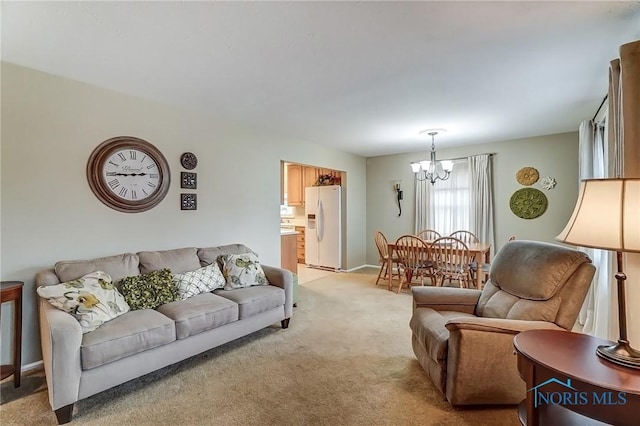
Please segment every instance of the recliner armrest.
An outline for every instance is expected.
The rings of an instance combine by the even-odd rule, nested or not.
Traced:
[[[450,319],[445,325],[450,332],[458,330],[470,330],[492,332],[500,333],[517,334],[520,332],[528,330],[539,329],[566,330],[552,322],[542,321],[519,320],[496,318],[474,317],[476,318],[464,317]]]
[[[455,311],[469,313],[474,313],[477,304],[482,290],[440,287],[412,287],[413,301],[413,310],[422,307],[426,307],[438,310]]]

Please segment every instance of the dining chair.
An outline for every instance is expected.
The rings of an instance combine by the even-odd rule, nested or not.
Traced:
[[[473,233],[469,231],[463,230],[459,230],[450,234],[450,236],[460,239],[468,245],[471,244],[475,244],[479,243],[479,238]],[[482,263],[484,273],[484,277],[483,282],[486,282],[488,280],[490,267],[490,263],[483,261],[486,259],[477,259],[473,258],[471,264],[471,273],[474,280],[476,279],[476,272],[478,268],[478,263]]]
[[[380,231],[376,231],[374,238],[376,246],[378,250],[379,256],[379,263],[381,264],[381,268],[376,281],[376,285],[378,285],[380,279],[388,279],[391,272],[393,278],[393,266],[391,271],[388,270],[388,261],[389,257],[388,246],[388,242],[384,234]],[[397,256],[392,256],[392,266],[396,264],[396,271],[399,260]],[[399,278],[399,271],[398,276]]]
[[[466,288],[475,287],[471,268],[472,258],[468,248],[464,241],[454,237],[449,236],[436,239],[431,245],[431,249],[433,253],[434,271],[437,285],[443,286],[445,280],[454,281],[458,281],[460,288]]]
[[[449,236],[452,237],[462,240],[465,244],[475,243],[479,243],[479,240],[477,236],[473,233],[469,231],[465,230],[459,230],[450,234]]]
[[[431,253],[430,246],[423,240],[414,235],[403,235],[396,240],[395,245],[395,249],[399,259],[400,281],[397,291],[398,294],[406,282],[410,290],[413,279],[419,277],[422,286],[426,277],[430,278],[432,286],[434,284],[433,261]]]
[[[426,241],[432,241],[436,239],[441,237],[441,234],[434,230],[426,229],[417,233],[417,236],[422,239]]]

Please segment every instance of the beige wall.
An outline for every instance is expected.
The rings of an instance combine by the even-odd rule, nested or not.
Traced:
[[[84,259],[126,252],[167,249],[188,246],[206,246],[242,242],[257,251],[265,264],[280,265],[279,207],[280,197],[280,160],[286,160],[342,170],[347,173],[346,253],[348,269],[365,263],[365,158],[317,145],[289,139],[201,114],[125,95],[78,82],[4,63],[2,67],[1,192],[1,279],[25,281],[23,349],[23,365],[41,360],[36,311],[36,297],[33,279],[36,272],[64,259]],[[171,188],[165,200],[150,211],[134,214],[120,213],[101,204],[90,190],[85,175],[86,159],[101,141],[120,135],[136,136],[151,142],[165,154],[172,172]],[[181,211],[179,207],[179,157],[186,150],[198,155],[198,211]],[[3,344],[9,332],[9,309],[2,309],[2,364],[9,361],[9,345]]]
[[[495,253],[513,234],[519,239],[528,239],[555,242],[554,237],[563,229],[571,214],[578,194],[578,132],[566,133],[486,144],[437,150],[438,159],[456,158],[483,153],[496,153],[493,157],[496,246],[491,253]],[[373,157],[367,159],[367,263],[373,265],[378,264],[378,253],[372,238],[375,230],[381,230],[391,242],[404,233],[414,233],[415,209],[415,181],[409,166],[411,162],[427,158],[427,145],[424,152]],[[539,218],[528,220],[518,218],[509,210],[509,200],[514,191],[523,187],[515,179],[516,171],[525,166],[532,166],[539,170],[541,179],[550,175],[557,180],[557,186],[549,191],[539,188],[547,195],[549,202],[547,211]],[[404,195],[402,216],[398,217],[398,213],[393,185],[400,179]]]

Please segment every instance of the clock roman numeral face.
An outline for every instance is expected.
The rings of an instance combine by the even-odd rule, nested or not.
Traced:
[[[123,149],[114,152],[104,163],[102,171],[102,178],[106,184],[106,187],[115,195],[123,200],[134,201],[138,201],[143,200],[151,196],[158,190],[160,183],[158,165],[154,159],[141,150],[133,149]]]

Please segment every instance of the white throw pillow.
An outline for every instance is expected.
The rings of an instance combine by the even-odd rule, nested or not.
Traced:
[[[178,274],[174,274],[174,281],[178,294],[179,300],[183,300],[201,293],[210,292],[218,288],[223,288],[226,282],[218,265],[214,263],[198,269]]]
[[[44,298],[55,307],[69,313],[77,319],[84,334],[97,329],[100,325],[129,311],[129,306],[122,295],[113,284],[111,277],[103,271],[97,271],[85,275],[79,279],[55,285],[38,287],[37,292],[39,296]]]
[[[258,259],[254,253],[248,253],[236,255],[223,255],[219,257],[223,264],[222,272],[226,280],[226,284],[223,290],[229,290],[257,285],[267,285],[268,282]]]

